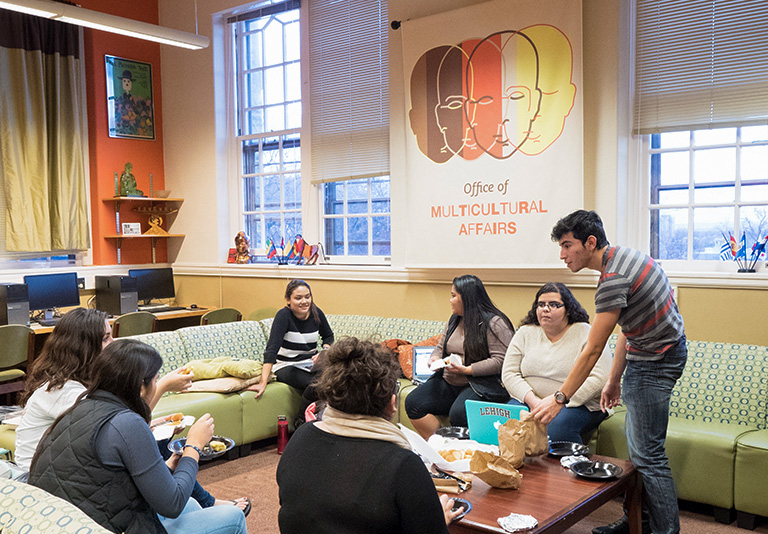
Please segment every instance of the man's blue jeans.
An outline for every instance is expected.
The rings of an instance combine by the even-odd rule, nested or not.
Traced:
[[[579,443],[583,442],[582,436],[592,431],[607,417],[607,413],[600,411],[591,411],[584,406],[574,407],[565,406],[547,426],[547,432],[549,441],[565,441]],[[519,406],[524,406],[530,410],[525,403],[521,403],[515,399],[511,399],[507,404]]]
[[[677,494],[665,450],[665,443],[669,414],[669,403],[672,390],[685,367],[687,359],[686,339],[684,335],[675,345],[666,351],[662,359],[654,361],[628,360],[623,382],[623,401],[627,408],[625,427],[630,459],[641,474],[644,487],[643,506],[648,515],[652,531],[656,534],[676,534],[680,532]]]

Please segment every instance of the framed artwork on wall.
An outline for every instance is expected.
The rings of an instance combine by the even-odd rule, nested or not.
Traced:
[[[109,137],[155,140],[155,121],[153,103],[152,68],[151,64],[113,56],[105,55]]]

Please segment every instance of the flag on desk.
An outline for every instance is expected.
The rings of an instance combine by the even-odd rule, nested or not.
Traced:
[[[268,237],[266,245],[267,251],[267,256],[266,254],[267,259],[271,259],[276,256],[277,252],[276,248],[273,241],[269,238]]]
[[[725,241],[721,247],[720,254],[720,256],[721,260],[726,261],[732,260],[733,259],[733,255],[732,255],[730,243],[726,242]]]
[[[736,259],[742,259],[746,260],[746,236],[744,231],[741,238],[739,241],[739,246],[738,251],[736,255]]]

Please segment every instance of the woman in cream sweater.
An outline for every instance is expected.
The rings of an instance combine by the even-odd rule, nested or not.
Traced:
[[[502,380],[512,399],[509,404],[526,405],[531,410],[545,397],[556,394],[586,342],[590,328],[588,314],[564,284],[550,282],[539,288],[531,309],[523,320],[506,352],[502,372]],[[582,434],[589,432],[598,426],[607,415],[600,408],[600,396],[607,379],[611,363],[608,347],[580,389],[569,399],[560,399],[567,405],[548,426],[549,441],[566,441],[582,443]]]

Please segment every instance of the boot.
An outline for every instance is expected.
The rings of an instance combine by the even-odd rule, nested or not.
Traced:
[[[615,522],[608,525],[596,527],[592,530],[592,534],[629,534],[630,531],[626,514],[622,518]],[[642,523],[642,534],[652,534],[649,524],[645,520]]]

